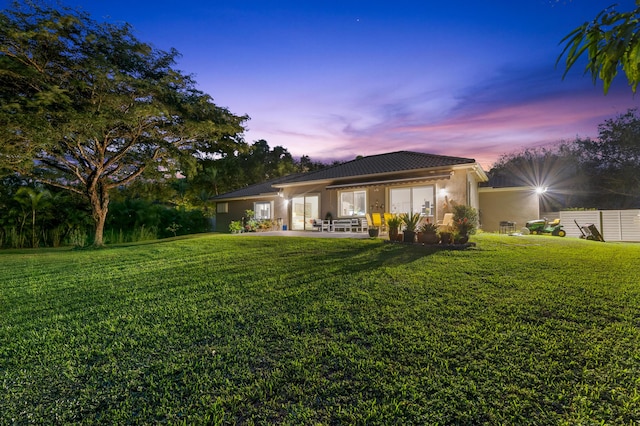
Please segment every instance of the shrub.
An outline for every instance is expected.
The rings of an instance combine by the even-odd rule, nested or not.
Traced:
[[[455,205],[453,208],[454,212],[453,221],[453,225],[457,233],[461,235],[471,235],[475,233],[478,223],[478,215],[476,209],[470,206],[464,205]]]
[[[419,213],[405,213],[401,215],[402,222],[404,223],[406,230],[407,231],[411,232],[415,232],[419,223],[421,219],[421,217]]]

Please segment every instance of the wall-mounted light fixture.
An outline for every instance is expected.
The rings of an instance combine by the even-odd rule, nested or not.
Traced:
[[[378,200],[376,200],[375,204],[371,205],[370,208],[370,209],[372,212],[379,209],[380,210],[384,210],[384,204],[380,204]]]

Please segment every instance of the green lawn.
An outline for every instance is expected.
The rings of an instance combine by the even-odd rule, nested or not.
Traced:
[[[473,238],[478,247],[464,251],[445,251],[366,240],[224,236],[209,236],[93,251],[48,250],[0,252],[0,424],[128,423],[249,424],[636,424],[640,421],[640,245],[603,243],[553,237],[512,237],[483,234]]]

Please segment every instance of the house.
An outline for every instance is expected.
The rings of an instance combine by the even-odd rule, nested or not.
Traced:
[[[254,210],[256,219],[275,219],[282,229],[297,230],[313,230],[313,219],[323,219],[329,215],[334,219],[351,218],[363,218],[368,213],[395,213],[418,212],[434,221],[440,220],[454,203],[465,204],[479,209],[479,183],[488,181],[487,176],[480,165],[473,159],[404,151],[388,153],[363,157],[313,172],[287,176],[250,186],[214,197],[217,212],[216,227],[218,232],[227,232],[231,221],[238,220],[244,216],[246,210]]]

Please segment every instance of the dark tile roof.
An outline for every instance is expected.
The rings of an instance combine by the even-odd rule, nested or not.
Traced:
[[[302,174],[299,173],[276,178],[260,183],[244,187],[237,190],[218,195],[212,198],[214,200],[218,199],[241,198],[256,196],[263,194],[275,194],[280,190],[272,186],[275,184],[281,183],[289,179],[294,179]]]
[[[313,172],[296,174],[278,178],[243,188],[214,197],[213,200],[220,199],[240,198],[256,196],[263,194],[274,194],[278,192],[278,188],[273,186],[320,181],[346,179],[359,176],[371,176],[398,173],[408,171],[476,163],[474,159],[437,155],[406,151],[395,152],[363,157]]]
[[[423,153],[406,151],[399,151],[397,152],[387,153],[359,158],[314,172],[301,175],[295,179],[289,180],[282,183],[289,183],[308,182],[318,180],[330,180],[360,176],[384,174],[415,170],[443,167],[464,164],[471,164],[476,163],[474,159],[427,154]]]

